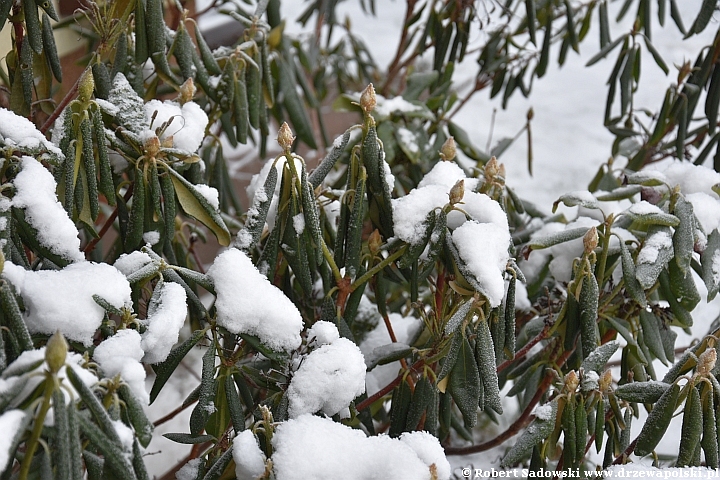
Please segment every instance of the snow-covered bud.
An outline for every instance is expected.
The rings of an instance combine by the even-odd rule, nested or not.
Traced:
[[[464,194],[464,179],[460,179],[451,189],[448,193],[450,205],[454,205],[462,201]]]
[[[368,114],[375,108],[377,103],[376,98],[374,87],[371,82],[362,92],[360,98],[360,105],[364,112]]]
[[[160,152],[161,144],[159,138],[155,135],[148,135],[144,142],[144,147],[147,157],[152,158],[156,158]]]
[[[599,380],[598,384],[600,392],[606,392],[610,390],[612,383],[612,374],[609,369],[604,371]]]
[[[290,150],[295,139],[290,128],[287,123],[288,122],[283,122],[279,130],[277,139],[278,143],[281,147],[287,154]]]
[[[457,151],[455,142],[454,137],[450,136],[444,143],[441,148],[440,152],[440,156],[442,160],[447,161],[453,160],[456,156]]]
[[[594,251],[598,244],[598,235],[597,230],[595,226],[592,226],[588,231],[583,238],[583,245],[585,254],[589,254]]]
[[[62,334],[58,330],[56,333],[50,337],[46,346],[45,356],[45,360],[51,373],[57,373],[65,363],[68,351],[68,345]]]
[[[90,101],[95,87],[94,80],[92,73],[92,70],[89,68],[84,71],[79,80],[78,85],[78,97],[81,102],[86,103]]]
[[[564,380],[565,386],[568,392],[572,393],[576,391],[579,384],[579,378],[576,371],[572,370],[566,375]]]
[[[374,256],[378,254],[380,250],[382,243],[382,239],[379,231],[376,228],[370,235],[368,239],[368,246],[370,253]]]
[[[193,78],[188,78],[180,87],[179,95],[178,100],[181,105],[191,101],[194,97],[197,90],[192,79]]]
[[[717,351],[713,348],[708,348],[699,356],[697,369],[697,373],[702,376],[707,376],[714,369],[717,359]]]

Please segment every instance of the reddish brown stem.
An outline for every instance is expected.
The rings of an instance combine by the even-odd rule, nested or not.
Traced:
[[[546,325],[540,333],[526,344],[521,350],[517,352],[517,353],[513,359],[507,360],[501,364],[497,368],[498,374],[507,368],[516,360],[526,355],[529,350],[533,347],[539,342],[547,337],[549,330],[549,325]]]
[[[381,398],[392,390],[396,386],[400,383],[403,377],[403,374],[400,374],[391,382],[382,389],[371,396],[364,400],[360,403],[356,405],[356,409],[358,412],[363,410],[368,407],[377,400]],[[409,368],[414,371],[418,368],[423,365],[425,359],[420,359]]]
[[[82,74],[75,83],[45,122],[40,129],[41,133],[45,134],[51,127],[67,105],[73,100],[78,91],[80,79],[82,78]]]
[[[407,8],[400,40],[395,56],[390,65],[386,79],[381,91],[383,95],[387,96],[392,82],[402,68],[401,59],[407,48],[409,22],[414,14],[414,10],[417,0],[407,0]]]
[[[167,422],[175,417],[183,411],[198,401],[196,400],[193,402],[181,405],[174,410],[163,417],[157,420],[153,424],[155,428]]]

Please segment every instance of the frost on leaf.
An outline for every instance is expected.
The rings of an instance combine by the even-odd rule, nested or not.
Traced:
[[[665,226],[653,226],[648,229],[648,234],[636,259],[636,276],[642,288],[646,290],[651,288],[657,280],[662,270],[673,257],[673,252],[672,233],[669,227]]]
[[[270,283],[268,279],[258,271],[246,254],[232,247],[219,255],[207,273],[214,283],[217,296],[215,303],[218,324],[235,334],[243,333],[257,336],[262,343],[277,351],[289,351],[298,348],[301,343],[300,333],[303,328],[302,318],[297,308],[282,291]]]
[[[117,108],[116,118],[123,127],[135,134],[140,134],[149,128],[149,123],[145,116],[144,103],[135,91],[122,73],[118,73],[114,79],[112,88],[109,95],[108,101]]]
[[[558,408],[556,399],[549,404],[538,407],[535,419],[506,454],[501,463],[502,468],[517,464],[529,454],[534,446],[543,441],[551,434],[555,426],[555,420]]]

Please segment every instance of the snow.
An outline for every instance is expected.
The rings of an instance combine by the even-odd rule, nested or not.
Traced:
[[[548,404],[544,404],[536,407],[534,411],[534,414],[536,418],[547,421],[551,419],[554,412],[552,405]]]
[[[105,312],[93,299],[93,295],[98,295],[117,308],[132,306],[130,285],[122,273],[110,265],[85,261],[69,265],[61,270],[26,271],[21,267],[6,261],[2,275],[15,286],[17,293],[22,296],[25,306],[24,317],[29,330],[35,333],[53,334],[58,329],[69,339],[90,346],[95,332],[102,322]]]
[[[16,452],[10,451],[14,440],[27,414],[24,410],[12,409],[4,412],[0,417],[0,429],[3,433],[0,437],[0,469],[4,470],[7,465]]]
[[[449,478],[451,473],[451,467],[437,438],[429,433],[424,431],[417,431],[413,432],[405,432],[399,438],[400,441],[409,446],[424,463],[429,466],[435,464],[438,479]]]
[[[420,148],[417,143],[417,136],[413,132],[408,129],[404,127],[397,128],[397,135],[398,133],[400,143],[406,147],[410,153],[419,153]]]
[[[265,463],[266,459],[264,454],[260,448],[256,438],[251,430],[244,430],[237,435],[233,442],[233,449],[232,453],[235,464],[235,473],[237,480],[255,480],[263,474],[265,470]]]
[[[218,324],[235,334],[244,333],[258,336],[261,342],[276,350],[293,350],[299,347],[301,343],[300,333],[303,328],[303,320],[296,306],[256,268],[245,254],[239,250],[232,248],[220,253],[206,274],[213,280],[217,296],[215,303]]]
[[[150,246],[157,244],[160,240],[160,233],[157,231],[148,231],[143,234],[143,241],[147,244],[152,245]]]
[[[215,210],[219,210],[219,194],[217,189],[208,185],[204,184],[197,184],[193,186],[196,187],[195,188]]]
[[[337,327],[331,322],[321,320],[316,322],[308,331],[307,334],[308,344],[311,345],[320,346],[330,344],[339,339],[339,333]]]
[[[168,123],[160,135],[160,140],[164,141],[172,137],[173,147],[193,153],[197,151],[205,137],[205,130],[209,121],[207,115],[198,104],[191,101],[180,106],[177,102],[168,100],[163,102],[154,99],[145,104],[144,108],[146,121],[151,124],[151,129],[157,129]]]
[[[292,217],[292,221],[294,229],[297,235],[301,235],[303,232],[305,228],[305,218],[303,213],[300,213]]]
[[[646,264],[652,264],[657,261],[660,251],[664,249],[672,248],[672,237],[668,231],[660,230],[648,236],[645,241],[637,257],[636,263],[637,265]]]
[[[142,338],[136,330],[124,329],[119,331],[114,335],[106,339],[96,347],[93,356],[94,361],[99,365],[104,374],[105,378],[113,378],[118,374],[127,383],[134,395],[146,406],[149,402],[149,396],[145,389],[145,369],[140,362],[145,354],[141,346]]]
[[[698,220],[704,232],[708,234],[720,226],[720,201],[714,197],[704,192],[697,192],[685,196],[686,200],[692,204],[693,208],[693,212]]]
[[[272,230],[275,220],[280,190],[282,183],[283,170],[286,164],[286,158],[282,157],[276,163],[274,158],[267,160],[261,169],[257,174],[253,175],[249,185],[246,190],[247,198],[252,201],[253,207],[258,208],[255,202],[266,201],[271,192],[264,191],[264,185],[267,178],[268,174],[274,163],[278,174],[275,189],[272,193],[272,199],[267,213],[266,222],[268,229]],[[303,168],[302,159],[294,159],[296,170],[299,174]],[[256,192],[260,192],[260,197],[255,199]]]
[[[436,208],[441,208],[448,203],[448,193],[450,188],[442,185],[429,185],[422,188],[413,189],[408,195],[392,200],[394,227],[394,232],[397,237],[409,244],[419,244],[422,240],[426,229],[425,220],[428,213]]]
[[[187,294],[181,285],[171,282],[163,282],[157,301],[150,304],[146,321],[148,328],[142,335],[142,341],[141,346],[145,353],[143,362],[153,364],[165,361],[172,348],[178,340],[180,330],[184,325],[187,312]]]
[[[511,241],[510,235],[507,229],[503,229],[492,223],[478,223],[474,221],[469,221],[456,229],[451,235],[460,257],[468,270],[479,283],[481,293],[487,298],[492,308],[499,306],[503,300],[505,288],[504,274],[509,258],[508,248]],[[483,248],[477,248],[480,243]]]
[[[302,361],[299,368],[292,377],[287,392],[289,403],[288,413],[291,419],[307,413],[311,414],[320,411],[327,415],[331,416],[345,411],[353,399],[365,392],[365,378],[366,368],[364,358],[359,348],[350,340],[343,338],[339,338],[329,344],[323,345],[309,353]]]
[[[153,261],[151,257],[147,253],[140,251],[134,251],[128,254],[123,254],[114,262],[114,267],[124,274],[126,277],[142,268]]]
[[[200,465],[204,459],[201,457],[198,458],[194,458],[189,461],[184,465],[180,469],[175,476],[176,480],[196,480],[198,473]]]
[[[22,156],[22,170],[15,178],[13,182],[16,188],[16,193],[12,201],[13,206],[24,209],[26,221],[37,231],[38,241],[51,252],[70,261],[84,261],[84,256],[80,250],[80,240],[78,236],[78,230],[57,198],[56,193],[57,185],[51,173],[36,160],[32,157]]]
[[[11,111],[4,108],[0,107],[0,141],[7,146],[16,147],[20,150],[40,151],[45,150],[60,158],[64,158],[62,152],[39,131],[31,121],[24,117],[17,115]]]
[[[379,365],[366,374],[366,394],[371,396],[392,381],[398,374],[400,367],[399,360],[385,365]],[[404,317],[397,313],[389,313],[389,319],[398,343],[407,344],[423,326],[422,320],[414,317]],[[368,333],[360,344],[360,350],[365,358],[370,358],[375,350],[391,343],[391,339],[386,326],[384,322],[373,318],[377,322],[374,328]],[[365,302],[361,301],[358,311],[358,318],[363,318],[379,316],[375,307],[364,296]]]
[[[465,182],[465,186],[466,190],[475,190],[479,182],[476,178],[466,178],[465,172],[455,162],[449,161],[438,161],[435,165],[422,179],[418,184],[418,189],[430,185],[442,185],[451,188],[462,178]]]
[[[379,95],[375,95],[378,103],[375,109],[375,111],[379,117],[387,117],[394,113],[410,113],[423,110],[423,107],[414,104],[406,100],[400,96],[395,97],[391,99],[386,99]]]
[[[667,180],[670,187],[679,186],[682,193],[686,195],[694,193],[703,192],[716,198],[719,198],[717,194],[712,191],[712,187],[720,182],[720,173],[716,172],[712,169],[701,165],[697,166],[689,162],[674,161],[663,172]]]
[[[328,480],[337,478],[340,471],[345,480],[370,480],[380,478],[391,478],[395,480],[431,480],[430,467],[426,461],[435,461],[439,480],[449,480],[450,466],[443,461],[442,449],[436,439],[426,434],[408,433],[404,435],[417,438],[393,439],[386,435],[367,437],[362,431],[334,422],[330,419],[309,415],[304,415],[278,425],[272,440],[274,451],[272,458],[277,480],[305,479]]]
[[[626,210],[630,213],[639,216],[659,214],[666,214],[660,208],[644,200],[634,204]]]
[[[591,371],[584,372],[582,377],[581,384],[581,390],[584,392],[588,392],[599,388],[599,376],[597,372],[590,370]]]
[[[123,450],[128,454],[132,454],[134,439],[135,436],[133,430],[121,421],[117,420],[113,420],[112,423],[114,429],[117,435],[120,440]]]
[[[500,204],[484,194],[466,190],[462,203],[457,205],[474,220],[481,223],[491,223],[503,230],[508,231],[508,224],[507,217]],[[456,210],[449,213],[447,219],[447,224],[450,229],[454,229],[465,223],[466,217],[464,213]]]

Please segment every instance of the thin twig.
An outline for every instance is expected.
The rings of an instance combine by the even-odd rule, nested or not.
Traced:
[[[72,88],[67,92],[65,96],[52,113],[41,127],[40,132],[44,134],[48,131],[55,121],[59,116],[67,105],[73,100],[78,91],[80,79],[82,78],[82,74],[76,81]]]
[[[197,400],[186,404],[181,405],[174,410],[163,417],[157,420],[153,424],[155,428],[169,421],[186,409],[197,402]]]
[[[546,338],[550,329],[550,326],[546,324],[542,331],[535,337],[526,344],[521,350],[517,352],[514,358],[507,360],[501,364],[497,368],[497,372],[500,373],[508,367],[514,362],[519,359],[525,356],[529,350],[542,340]]]
[[[364,400],[360,403],[356,405],[356,409],[358,412],[363,410],[368,407],[373,403],[388,393],[396,386],[399,384],[403,377],[403,374],[401,373],[391,382],[382,389],[371,396]],[[415,370],[420,367],[424,363],[424,359],[420,359],[411,366],[410,370]]]

